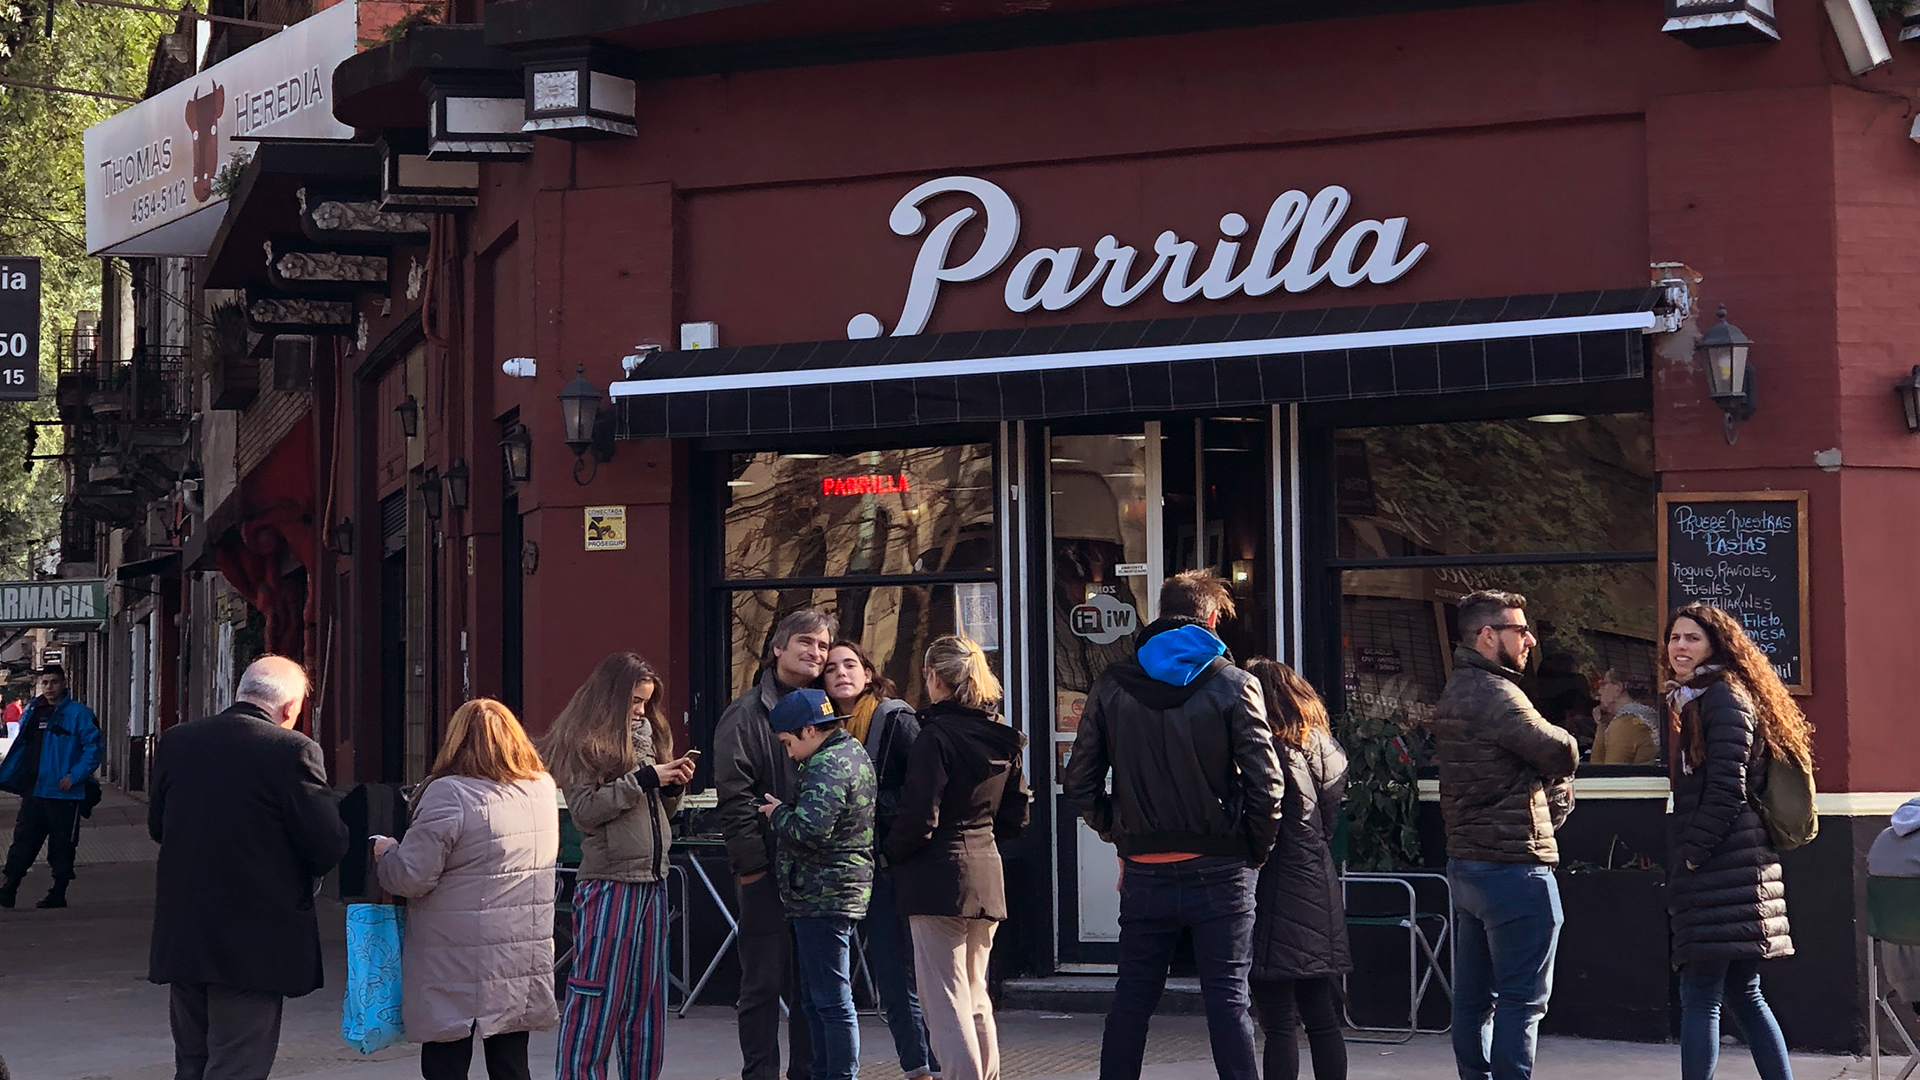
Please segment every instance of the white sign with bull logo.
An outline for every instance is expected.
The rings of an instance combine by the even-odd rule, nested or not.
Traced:
[[[236,150],[251,150],[251,141],[266,138],[352,140],[355,130],[333,118],[331,81],[334,69],[357,50],[357,4],[349,0],[326,9],[86,130],[84,138],[88,254],[142,256],[204,256],[217,230],[228,195],[216,182]]]

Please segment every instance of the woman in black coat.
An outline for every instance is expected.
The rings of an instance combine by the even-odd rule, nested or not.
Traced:
[[[1251,994],[1266,1033],[1263,1080],[1294,1080],[1299,1071],[1298,1031],[1304,1022],[1316,1080],[1345,1080],[1348,1058],[1340,1026],[1337,988],[1340,977],[1352,969],[1340,882],[1329,845],[1342,809],[1347,758],[1330,731],[1326,709],[1311,685],[1286,664],[1257,657],[1245,666],[1261,681],[1285,784],[1278,840],[1259,876],[1252,946]]]
[[[1000,1074],[997,1034],[986,976],[995,927],[1007,917],[1003,868],[995,841],[1015,837],[1028,823],[1030,797],[1021,766],[1022,736],[998,717],[1003,692],[979,645],[965,638],[950,635],[931,643],[924,658],[923,676],[930,705],[920,713],[922,729],[911,750],[901,802],[887,841],[900,914],[908,917],[914,949],[917,982],[926,1028],[945,1080],[995,1080]]]
[[[1766,659],[1733,616],[1708,605],[1690,604],[1675,611],[1668,621],[1664,662],[1670,710],[1673,812],[1669,820],[1669,893],[1674,963],[1680,972],[1682,1080],[1711,1080],[1717,1064],[1722,1003],[1740,1018],[1761,1080],[1791,1080],[1784,1037],[1761,991],[1758,962],[1793,954],[1780,861],[1755,803],[1765,789],[1767,764],[1776,756],[1811,765],[1810,727]]]

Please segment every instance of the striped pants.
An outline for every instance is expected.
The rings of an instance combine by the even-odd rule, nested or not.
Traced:
[[[617,1049],[624,1080],[658,1080],[664,1060],[663,1030],[666,1015],[668,903],[664,884],[583,880],[577,883],[573,899],[575,955],[558,1033],[556,1080],[604,1080],[609,1055]]]

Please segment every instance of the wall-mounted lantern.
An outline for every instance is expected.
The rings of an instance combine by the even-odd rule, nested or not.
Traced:
[[[470,471],[464,458],[456,458],[443,477],[446,485],[448,500],[455,511],[463,511],[468,507],[470,495]]]
[[[1775,0],[1665,0],[1666,20],[1662,28],[1663,32],[1696,48],[1706,48],[1777,41],[1779,37],[1774,18]]]
[[[529,482],[531,478],[531,436],[524,425],[516,422],[506,431],[500,444],[503,452],[504,468],[508,482],[517,484]]]
[[[1920,433],[1920,365],[1916,365],[1909,376],[1897,382],[1894,388],[1900,400],[1903,411],[1906,428],[1909,433]]]
[[[338,555],[349,556],[353,553],[353,540],[354,530],[351,518],[346,518],[337,523],[331,531],[331,537],[334,550]]]
[[[1755,414],[1755,371],[1748,357],[1753,341],[1726,319],[1726,310],[1723,304],[1718,310],[1719,322],[1698,339],[1694,350],[1706,367],[1710,395],[1725,414],[1723,429],[1728,446],[1737,443],[1739,424]]]
[[[437,521],[441,518],[443,509],[443,492],[440,475],[437,468],[428,468],[417,488],[422,497],[425,514],[429,521]]]
[[[604,398],[598,387],[584,377],[584,365],[577,365],[575,377],[560,391],[564,440],[576,457],[573,475],[575,482],[583,486],[591,482],[597,472],[598,464],[610,460],[613,455],[612,424],[611,412],[603,408]],[[590,450],[593,464],[587,464]]]
[[[413,394],[409,394],[394,408],[399,418],[404,437],[411,439],[418,435],[419,412],[419,404]]]

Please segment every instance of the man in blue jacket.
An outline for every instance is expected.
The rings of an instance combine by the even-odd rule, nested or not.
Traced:
[[[73,878],[79,825],[87,792],[87,781],[101,761],[103,742],[93,711],[69,697],[63,668],[51,665],[40,675],[40,692],[23,713],[20,731],[5,759],[0,761],[0,789],[23,796],[0,881],[0,907],[13,908],[21,881],[46,844],[54,883],[48,895],[36,904],[37,908],[65,908],[67,883]]]

